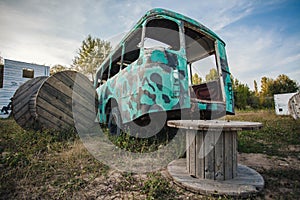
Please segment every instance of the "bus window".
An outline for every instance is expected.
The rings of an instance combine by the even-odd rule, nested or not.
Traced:
[[[137,28],[132,34],[125,42],[124,45],[124,53],[123,58],[122,69],[126,68],[129,65],[135,61],[139,58],[140,51],[140,47],[138,47],[138,45],[141,41],[142,32],[142,28]]]
[[[110,61],[109,60],[105,63],[106,64],[102,66],[105,66],[101,69],[105,69],[103,73],[101,70],[101,74],[100,77],[101,77],[100,80],[100,84],[99,82],[100,85],[104,84],[107,80],[108,78],[109,64]]]
[[[112,56],[112,63],[110,67],[109,76],[109,78],[111,78],[117,74],[120,70],[122,65],[122,47],[120,47]]]
[[[192,28],[185,26],[185,42],[187,61],[189,64],[189,83],[191,86],[190,91],[192,91],[192,97],[199,100],[204,101],[223,101],[222,90],[221,88],[219,71],[216,59],[215,42],[212,38],[197,31]]]
[[[191,63],[192,85],[195,85],[208,82],[217,80],[219,78],[218,71],[216,64],[215,58],[215,54],[211,55],[210,55],[202,59],[195,61]]]
[[[180,49],[179,28],[178,24],[176,22],[166,19],[154,19],[150,21],[149,21],[146,26],[146,31],[144,41],[144,47],[147,48],[159,47],[168,48],[174,50],[178,50]]]

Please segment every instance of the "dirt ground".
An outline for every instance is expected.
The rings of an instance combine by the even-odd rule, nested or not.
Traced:
[[[264,177],[265,183],[265,188],[258,196],[250,198],[257,199],[294,199],[300,194],[295,194],[295,188],[299,188],[300,180],[300,157],[289,157],[285,158],[273,156],[269,156],[264,154],[256,154],[252,153],[248,154],[244,153],[239,153],[238,158],[240,164],[245,165],[254,169],[260,173]],[[128,179],[119,172],[112,169],[107,177],[101,176],[97,178],[83,191],[81,191],[80,197],[83,193],[85,197],[95,197],[98,199],[145,199],[147,195],[144,195],[140,192],[141,184],[148,178],[146,174],[138,174],[134,175]],[[171,187],[177,191],[177,194],[167,197],[169,199],[220,199],[219,197],[208,197],[188,191],[176,185],[169,178],[166,182],[170,182]],[[165,177],[167,177],[167,173],[165,169],[160,172]],[[231,197],[220,197],[223,199],[231,199]],[[119,190],[115,188],[121,188]]]
[[[300,187],[300,155],[297,157],[288,157],[284,158],[275,156],[270,156],[263,154],[254,154],[252,153],[248,154],[242,153],[238,155],[239,163],[245,165],[254,169],[262,175],[265,181],[265,187],[261,196],[262,199],[292,199],[296,196],[299,196],[300,190],[296,191],[299,194],[295,194],[295,190],[295,189]]]

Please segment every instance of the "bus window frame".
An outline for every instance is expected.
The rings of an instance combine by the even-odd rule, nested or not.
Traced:
[[[109,72],[108,79],[112,78],[120,72],[123,64],[122,62],[123,58],[124,55],[122,54],[123,50],[123,45],[118,48],[116,50],[112,55],[111,53],[110,59]],[[118,60],[119,57],[120,59],[120,63],[118,71],[112,75],[111,76],[112,71],[113,63],[115,63],[115,60],[112,59],[114,59]],[[118,53],[119,53],[121,52],[120,56],[118,56]],[[116,54],[117,56],[115,56]]]
[[[213,41],[214,49],[213,53],[215,57],[215,62],[218,74],[218,80],[220,84],[221,93],[222,97],[222,102],[225,103],[226,103],[226,96],[225,92],[224,83],[222,72],[220,56],[218,45],[218,41],[221,41],[217,38],[211,37],[211,36],[203,31],[199,31],[192,26],[188,25],[190,24],[186,22],[182,22],[183,34],[184,45],[186,45],[185,30],[187,28],[188,28],[197,32],[198,32],[206,37],[212,41]],[[195,60],[191,62],[190,60],[189,62],[187,56],[186,58],[188,62],[187,63],[188,70],[190,73],[190,81],[188,81],[191,86],[193,86],[192,79],[193,74],[192,73],[192,63],[197,61],[195,61]],[[187,52],[185,52],[185,55],[187,55]],[[197,59],[200,60],[202,59]]]
[[[171,18],[166,18],[162,16],[154,16],[156,17],[151,17],[145,20],[142,24],[142,28],[143,28],[142,32],[142,36],[141,41],[139,45],[139,46],[143,51],[148,48],[145,48],[145,41],[147,26],[148,23],[153,20],[162,20],[160,19],[168,20],[177,24],[178,28],[178,32],[179,46],[178,50],[168,49],[175,52],[179,52],[182,48],[185,48],[184,36],[183,27],[183,22],[180,20],[175,19]],[[165,27],[160,27],[163,28]],[[177,30],[172,30],[175,31]]]

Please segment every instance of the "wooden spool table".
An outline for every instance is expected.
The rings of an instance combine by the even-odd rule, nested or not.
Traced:
[[[204,194],[212,194],[236,196],[241,196],[243,197],[255,194],[261,191],[264,186],[264,181],[261,175],[254,170],[248,167],[242,165],[238,165],[237,160],[237,131],[261,129],[262,123],[252,122],[229,121],[215,120],[174,120],[167,123],[169,127],[179,129],[186,132],[186,159],[181,159],[173,161],[168,165],[168,172],[175,182],[187,189]]]

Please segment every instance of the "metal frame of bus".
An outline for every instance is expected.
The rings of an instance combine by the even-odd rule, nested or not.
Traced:
[[[140,119],[150,113],[162,112],[166,112],[168,119],[181,119],[183,111],[186,113],[200,112],[200,117],[204,119],[216,118],[228,114],[234,114],[234,104],[232,86],[225,50],[225,43],[213,32],[195,20],[174,12],[158,8],[149,11],[142,17],[134,27],[121,41],[113,51],[97,70],[94,85],[98,95],[98,116],[100,123],[107,123],[112,112],[120,116],[119,123],[125,123]],[[201,37],[208,43],[213,42],[213,50],[215,55],[218,73],[218,82],[201,84],[204,86],[195,92],[188,84],[191,65],[187,57],[188,50],[186,48],[188,29],[190,35],[197,34]],[[170,27],[162,27],[158,26],[162,31],[170,29],[174,23],[178,25],[179,47],[178,51],[165,48],[159,48],[145,49],[143,45],[147,28],[147,24],[155,20],[159,23]],[[217,97],[218,101],[211,100],[210,97],[214,87],[219,87],[217,92],[220,98]],[[209,89],[208,96],[203,99],[199,99],[197,95],[201,96],[204,93],[205,87]],[[153,27],[150,28],[155,28],[155,22],[153,22]],[[164,40],[168,40],[166,36]],[[130,63],[126,62],[130,59]]]

